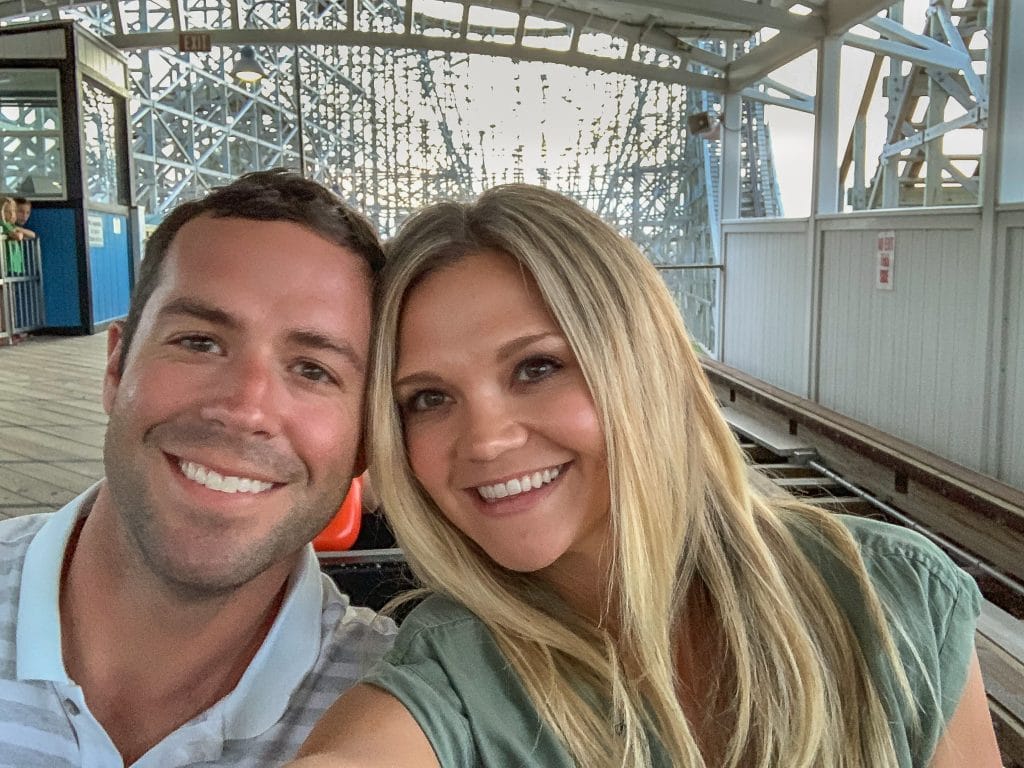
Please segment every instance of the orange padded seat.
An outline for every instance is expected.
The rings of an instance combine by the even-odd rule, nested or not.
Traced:
[[[319,552],[347,551],[355,542],[359,534],[362,516],[362,493],[363,479],[360,475],[352,480],[348,493],[334,517],[313,541],[314,549]]]

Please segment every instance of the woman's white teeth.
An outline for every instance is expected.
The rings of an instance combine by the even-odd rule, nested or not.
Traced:
[[[190,461],[179,460],[179,465],[184,475],[195,482],[213,490],[228,493],[260,493],[271,488],[273,483],[248,478],[232,476],[224,476],[202,465]]]
[[[479,486],[477,490],[481,497],[486,500],[500,499],[530,491],[549,483],[560,475],[560,467],[554,467],[522,476],[522,477],[493,485]]]

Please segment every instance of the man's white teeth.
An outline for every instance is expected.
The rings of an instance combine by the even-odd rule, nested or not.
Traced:
[[[503,483],[478,487],[477,491],[483,499],[488,500],[500,499],[530,491],[549,483],[560,475],[560,467],[554,467],[525,475],[517,479],[513,479]]]
[[[228,493],[260,493],[273,487],[273,483],[248,478],[232,476],[224,476],[202,465],[190,461],[179,460],[179,465],[184,475],[195,482],[213,490]]]

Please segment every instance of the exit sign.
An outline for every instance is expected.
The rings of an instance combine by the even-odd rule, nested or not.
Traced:
[[[196,32],[179,33],[179,40],[178,49],[180,53],[201,52],[209,52],[212,50],[211,37],[210,33]]]

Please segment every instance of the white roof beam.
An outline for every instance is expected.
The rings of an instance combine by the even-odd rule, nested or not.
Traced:
[[[529,15],[550,21],[564,23],[573,28],[573,36],[585,32],[603,33],[623,38],[628,42],[639,43],[687,58],[717,70],[724,71],[727,61],[724,57],[688,44],[657,27],[657,20],[651,20],[643,26],[624,23],[614,19],[574,10],[544,2],[534,2],[529,5]],[[487,7],[518,13],[522,11],[520,0],[493,0]]]
[[[815,48],[824,34],[813,35],[790,30],[782,30],[778,35],[728,66],[729,91],[739,90],[755,83],[783,65]],[[828,5],[826,35],[840,35],[855,25],[863,22],[891,4],[883,0],[831,0]]]
[[[767,5],[739,0],[644,0],[643,6],[649,13],[661,10],[675,14],[691,14],[713,21],[750,25],[753,32],[765,26],[780,30],[788,30],[812,36],[822,36],[825,31],[825,24],[820,16],[796,14]]]
[[[798,97],[791,94],[778,95],[771,92],[771,90],[780,90],[774,86],[762,87],[767,83],[763,82],[746,88],[739,92],[745,98],[763,103],[787,108],[807,113],[814,114],[814,98],[805,94]]]
[[[932,67],[953,72],[957,72],[970,65],[969,59],[948,48],[922,48],[907,45],[882,38],[876,39],[850,33],[843,36],[843,42],[849,46],[914,63],[927,68]]]
[[[483,54],[545,63],[560,64],[629,75],[661,82],[681,84],[717,92],[724,91],[726,79],[692,72],[684,68],[659,67],[638,62],[573,52],[554,51],[549,49],[454,38],[433,37],[406,33],[386,33],[332,29],[245,29],[241,30],[210,30],[212,45],[228,46],[245,44],[256,45],[353,45]],[[176,48],[178,41],[177,32],[154,32],[109,36],[105,39],[121,49]]]
[[[790,61],[815,48],[818,40],[810,36],[783,32],[766,43],[759,45],[746,55],[738,59],[728,67],[727,74],[729,82],[728,90],[740,90],[755,83]]]

